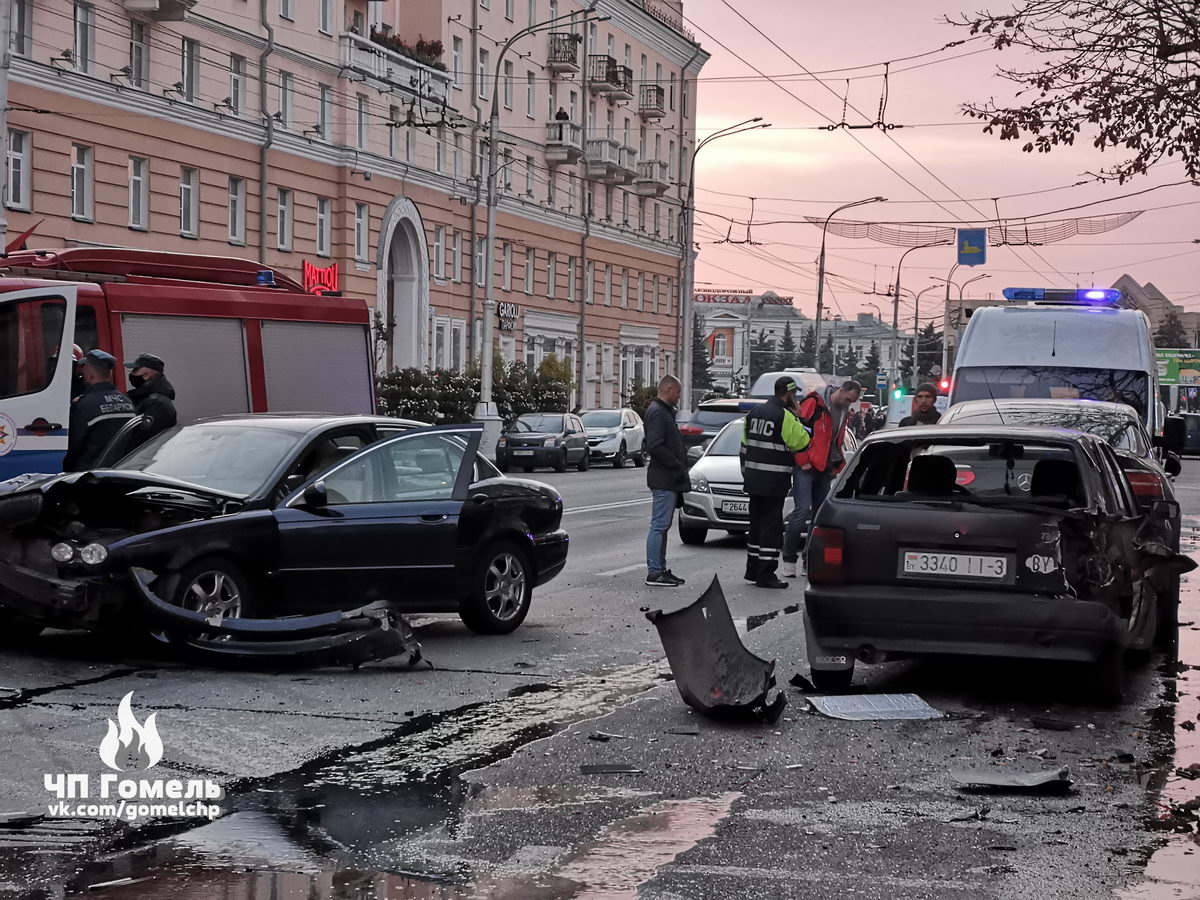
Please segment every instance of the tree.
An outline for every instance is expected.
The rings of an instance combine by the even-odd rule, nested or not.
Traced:
[[[691,389],[698,394],[713,387],[713,380],[711,372],[712,361],[705,332],[706,325],[702,314],[695,314],[693,320],[693,337],[691,383]]]
[[[835,360],[834,359],[834,352],[833,339],[832,335],[827,335],[822,345],[820,353],[819,363],[816,368],[821,373],[829,373],[833,372]]]
[[[1012,10],[994,13],[985,11],[946,18],[949,23],[989,37],[994,49],[1022,48],[1044,56],[1043,65],[1027,69],[997,68],[1002,77],[1020,86],[1018,105],[967,104],[962,108],[967,116],[987,121],[984,133],[998,133],[1001,140],[1027,139],[1023,151],[1047,153],[1085,136],[1099,149],[1124,148],[1133,156],[1096,174],[1097,179],[1123,182],[1168,157],[1180,156],[1190,179],[1200,175],[1200,118],[1196,114],[1197,68],[1200,63],[1200,13],[1194,0],[1144,0],[1135,4],[1124,0],[1018,0]]]
[[[861,370],[870,376],[869,380],[873,383],[876,375],[880,370],[882,365],[881,361],[879,344],[875,341],[872,341],[866,354],[863,359],[861,366]]]
[[[834,374],[841,376],[852,376],[857,373],[859,365],[859,356],[852,344],[848,342],[846,346],[840,350],[834,372]]]
[[[942,334],[935,329],[934,324],[930,321],[921,332],[918,339],[918,374],[922,376],[929,375],[934,365],[940,365],[942,352],[943,340]]]
[[[913,369],[913,364],[912,341],[903,339],[900,343],[900,358],[897,373],[901,385],[910,383]]]
[[[798,366],[804,368],[816,368],[816,342],[815,327],[810,325],[802,337],[798,353]]]
[[[799,356],[796,343],[792,332],[790,320],[785,322],[784,331],[779,344],[779,349],[775,363],[775,369],[784,371],[794,369],[799,366]]]
[[[1173,311],[1168,313],[1154,332],[1153,339],[1156,347],[1167,348],[1187,348],[1192,346],[1187,333],[1177,314]]]
[[[771,370],[774,360],[775,342],[767,337],[764,331],[759,331],[751,340],[749,370],[751,383],[762,374]]]

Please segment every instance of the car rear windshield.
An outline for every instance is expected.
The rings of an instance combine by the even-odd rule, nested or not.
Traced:
[[[586,428],[614,428],[620,425],[621,415],[619,411],[598,411],[585,412],[581,417],[582,422]]]
[[[546,432],[557,433],[563,431],[563,417],[559,415],[535,414],[527,414],[519,417],[514,424],[513,431],[518,432]]]
[[[970,400],[1042,398],[1072,400],[1080,399],[1123,403],[1133,407],[1143,419],[1147,411],[1148,380],[1147,373],[1128,370],[1057,367],[992,366],[988,367],[961,367],[955,370],[954,403]]]
[[[745,414],[740,411],[720,411],[700,409],[695,414],[691,420],[691,424],[708,427],[719,427],[741,417]]]
[[[739,456],[743,427],[740,421],[735,424],[729,424],[713,439],[707,451],[706,456]]]
[[[250,496],[258,491],[303,437],[302,433],[281,429],[210,423],[178,427],[158,435],[116,465],[117,469],[143,472],[175,479],[208,489],[240,496]]]
[[[878,442],[866,445],[858,454],[837,496],[856,499],[925,502],[967,501],[984,504],[1005,505],[1014,502],[1031,502],[1068,508],[1088,505],[1075,451],[1066,443],[969,437],[961,440],[936,439]]]

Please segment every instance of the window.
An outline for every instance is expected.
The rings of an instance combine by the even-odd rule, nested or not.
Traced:
[[[91,221],[93,216],[93,151],[90,146],[73,145],[71,171],[71,209],[73,218]]]
[[[356,147],[365,151],[368,147],[368,121],[369,109],[367,96],[363,94],[358,94],[356,108]]]
[[[288,128],[292,125],[294,118],[294,76],[288,72],[280,71],[279,76],[279,90],[277,119],[283,127]]]
[[[462,440],[455,433],[429,433],[409,436],[381,444],[329,473],[324,479],[331,506],[412,501],[450,500],[465,456]]]
[[[433,277],[439,280],[445,280],[446,258],[446,227],[440,225],[435,227],[434,232],[434,244]]]
[[[502,88],[503,104],[505,108],[511,109],[513,104],[513,89],[514,71],[513,62],[506,60],[503,64],[503,79]]]
[[[293,224],[293,192],[288,189],[278,188],[277,193],[277,215],[276,219],[277,239],[277,249],[287,251],[292,250]]]
[[[637,308],[640,312],[645,309],[645,302],[646,280],[645,273],[641,272],[638,276],[637,299]]]
[[[326,142],[332,140],[332,128],[333,95],[331,86],[322,84],[318,86],[318,117],[316,125],[318,130],[318,137]]]
[[[463,236],[461,232],[454,231],[452,241],[451,268],[451,279],[454,283],[458,283],[462,281],[462,241]]]
[[[456,131],[453,136],[452,149],[452,175],[456,180],[460,177],[462,169],[461,163],[462,151],[462,146],[461,135]]]
[[[534,72],[528,70],[526,78],[526,113],[529,118],[534,118],[536,114],[536,82]]]
[[[574,302],[576,298],[576,290],[577,268],[576,258],[572,257],[568,257],[567,268],[567,284],[566,297],[569,302]]]
[[[189,39],[183,39],[181,46],[181,68],[182,98],[188,102],[194,102],[198,99],[200,91],[200,49],[197,41]]]
[[[653,275],[653,295],[651,299],[650,310],[656,314],[660,312],[659,303],[660,292],[661,290],[660,275]]]
[[[146,89],[149,85],[149,50],[148,29],[145,23],[133,20],[130,25],[129,56],[129,70],[128,81],[130,86],[140,89]]]
[[[354,257],[356,261],[365,263],[368,258],[369,232],[369,208],[367,203],[356,203],[354,221]]]
[[[668,209],[668,239],[675,240],[676,224],[675,212],[674,209]]]
[[[506,241],[502,243],[502,289],[505,291],[511,291],[512,287],[512,244]]]
[[[613,275],[612,266],[608,264],[604,264],[604,303],[607,307],[612,305],[612,297]]]
[[[179,226],[181,235],[187,237],[198,237],[199,173],[197,169],[189,167],[181,167],[179,187]]]
[[[11,37],[10,48],[12,53],[23,56],[29,56],[32,48],[32,0],[14,0],[12,7],[11,20]]]
[[[624,269],[621,276],[620,299],[620,306],[627,309],[629,305],[629,280],[630,274],[628,269]]]
[[[589,261],[585,265],[584,298],[585,303],[594,303],[595,270],[595,262]]]
[[[405,127],[404,132],[405,160],[411,162],[415,154],[414,132],[411,128]]]
[[[535,164],[532,156],[525,156],[525,186],[524,188],[526,197],[532,197],[534,190],[534,172]]]
[[[673,71],[670,76],[668,95],[669,108],[673,111],[676,109],[676,92],[677,80],[676,75]]]
[[[142,157],[130,156],[128,166],[128,224],[130,228],[145,230],[148,226],[149,204],[149,160]]]
[[[557,279],[557,254],[553,252],[547,253],[547,286],[546,295],[548,299],[556,299]]]
[[[461,89],[463,76],[465,73],[463,69],[463,59],[464,47],[463,40],[459,37],[452,38],[450,74],[455,87]]]
[[[646,54],[641,54],[640,59],[639,72],[638,81],[643,82],[647,81],[648,67],[648,58]]]
[[[245,108],[246,59],[238,55],[230,55],[230,93],[227,99],[227,106],[234,115],[240,115]]]
[[[490,8],[490,0],[479,0],[479,7],[486,9]]]
[[[478,96],[485,99],[488,95],[489,54],[487,50],[480,49],[478,57],[477,77],[478,83]]]
[[[318,27],[320,31],[326,34],[331,34],[331,22],[332,16],[331,12],[332,0],[318,0]]]
[[[527,9],[527,25],[533,25],[539,21],[538,19],[537,0],[528,0]]]
[[[510,21],[514,19],[514,14],[515,0],[504,0],[504,15]]]
[[[73,59],[75,70],[89,74],[93,67],[95,55],[95,11],[92,5],[81,0],[76,0],[74,7],[74,17],[73,22],[74,30]]]
[[[652,215],[653,229],[653,233],[657,236],[661,234],[660,209],[660,204],[656,202],[653,205]]]
[[[475,284],[480,287],[484,286],[487,273],[487,261],[485,257],[485,253],[486,241],[481,236],[475,240],[474,260]]]
[[[280,17],[291,20],[294,19],[294,0],[280,0]]]
[[[331,252],[331,198],[319,197],[316,200],[316,252],[318,256],[328,257]]]
[[[31,208],[30,174],[31,168],[31,133],[14,129],[8,129],[7,180],[4,202],[8,207],[27,210]]]
[[[524,291],[528,296],[534,293],[535,280],[536,252],[534,248],[526,248],[525,258]]]
[[[240,245],[245,244],[246,232],[246,214],[245,210],[246,190],[246,183],[243,178],[230,176],[228,183],[228,240],[231,244]]]
[[[445,169],[445,130],[444,126],[438,126],[435,136],[435,171],[439,174],[443,174]]]

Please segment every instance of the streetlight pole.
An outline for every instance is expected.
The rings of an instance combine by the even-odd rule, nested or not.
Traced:
[[[754,117],[718,130],[700,141],[690,155],[687,194],[683,211],[684,220],[681,230],[685,244],[681,249],[684,259],[684,276],[680,288],[679,307],[681,315],[680,330],[680,378],[682,385],[680,405],[685,410],[691,409],[692,368],[693,354],[693,298],[695,258],[694,243],[694,217],[696,157],[703,148],[715,140],[754,130],[770,127],[770,123],[762,123],[762,117]],[[747,371],[749,371],[749,344],[747,344]]]
[[[899,328],[899,307],[901,284],[901,276],[903,263],[908,254],[916,250],[936,246],[945,246],[948,242],[934,242],[926,244],[918,245],[907,249],[901,256],[897,268],[894,288],[891,350],[890,381],[897,381],[899,368],[898,362],[899,342],[898,334]],[[914,358],[914,369],[916,361]]]
[[[877,202],[883,202],[887,199],[879,195],[841,205],[833,210],[827,217],[822,226],[822,236],[818,262],[817,285],[817,304],[814,336],[816,341],[816,367],[819,373],[819,366],[821,342],[821,329],[823,310],[823,296],[825,269],[827,227],[831,220],[838,212],[850,208]]]
[[[529,35],[555,27],[572,19],[573,14],[563,14],[545,21],[530,25],[514,33],[501,47],[496,59],[488,129],[487,190],[487,211],[484,256],[485,291],[484,295],[481,350],[481,379],[480,398],[475,410],[474,420],[483,423],[484,428],[479,451],[494,459],[496,443],[500,435],[501,424],[493,398],[493,359],[495,316],[495,268],[494,264],[497,210],[499,199],[497,163],[500,119],[500,83],[503,58],[517,41]],[[592,17],[590,7],[578,22],[584,24],[593,21],[606,21],[608,16]]]
[[[959,308],[961,314],[963,298],[963,293],[966,286],[974,282],[990,276],[987,272],[973,277],[959,285],[954,285],[951,279],[958,265],[957,262],[950,272],[950,276],[945,279],[934,277],[935,281],[946,281],[946,302],[943,326],[942,377],[945,378],[949,370],[948,324],[949,320],[949,298],[951,286],[956,286],[958,290]]]
[[[916,293],[914,297],[914,325],[912,385],[915,389],[919,383],[918,369],[919,353],[920,323],[919,318],[919,301],[921,296],[925,293],[937,287],[937,285],[931,285]]]

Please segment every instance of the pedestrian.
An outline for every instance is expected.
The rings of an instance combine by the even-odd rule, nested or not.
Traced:
[[[847,380],[837,387],[830,385],[819,391],[814,391],[805,396],[799,406],[799,419],[811,432],[812,440],[804,451],[796,454],[792,485],[793,508],[787,523],[783,545],[783,573],[785,577],[797,577],[800,551],[812,517],[827,495],[833,480],[845,464],[844,446],[850,407],[859,400],[863,388],[857,381]]]
[[[129,380],[130,385],[129,398],[134,404],[137,414],[145,417],[145,422],[138,430],[138,445],[177,424],[177,414],[174,402],[176,395],[175,390],[164,374],[165,362],[155,354],[143,353],[131,362],[126,362],[125,366],[130,369]]]
[[[937,389],[932,383],[924,383],[919,386],[915,395],[915,412],[901,420],[898,427],[906,427],[922,425],[936,425],[940,419],[940,412],[936,409]]]
[[[558,138],[559,142],[565,140],[564,134],[565,128],[564,122],[570,122],[570,116],[564,108],[560,106],[555,114],[554,118],[557,123]]]
[[[658,382],[658,396],[648,405],[644,418],[645,448],[649,455],[647,482],[652,494],[652,507],[646,547],[647,557],[646,585],[676,587],[684,584],[685,580],[673,574],[666,566],[666,541],[681,494],[691,489],[684,444],[675,418],[681,391],[681,382],[673,375],[666,375]]]
[[[773,397],[749,412],[744,423],[741,449],[745,490],[749,497],[749,531],[747,535],[747,562],[745,578],[760,588],[787,588],[789,584],[776,576],[784,530],[783,505],[792,484],[794,455],[810,445],[810,434],[793,412],[797,384],[787,376],[776,379]]]
[[[94,467],[101,454],[114,436],[135,414],[133,404],[127,396],[115,387],[112,378],[117,359],[111,355],[96,348],[85,353],[80,366],[86,387],[82,394],[73,401],[69,421],[68,448],[63,464],[63,472],[84,471]]]

